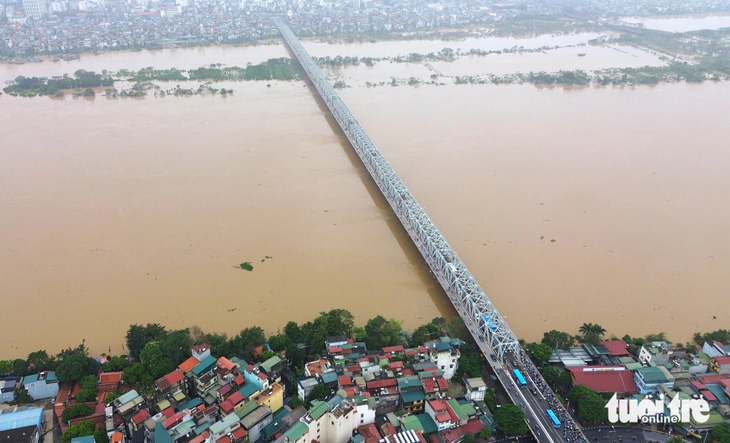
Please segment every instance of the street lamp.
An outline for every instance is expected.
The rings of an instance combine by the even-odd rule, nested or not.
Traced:
[[[611,433],[612,431],[612,438],[611,443],[614,443],[615,435],[615,427],[613,426],[611,426],[612,430]]]

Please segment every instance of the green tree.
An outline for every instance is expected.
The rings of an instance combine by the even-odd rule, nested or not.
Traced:
[[[511,404],[506,404],[497,409],[494,418],[498,429],[508,435],[512,435],[516,436],[526,434],[529,430],[529,429],[525,420],[525,414],[517,405]]]
[[[724,422],[713,429],[712,433],[712,441],[716,443],[730,443],[730,423]]]
[[[284,327],[284,333],[292,342],[296,344],[300,343],[304,341],[304,335],[301,329],[298,324],[290,320]]]
[[[120,356],[116,356],[110,358],[107,362],[102,365],[103,371],[108,372],[122,371],[131,364],[126,357]]]
[[[559,371],[555,368],[551,366],[548,366],[543,369],[542,374],[543,377],[548,384],[552,386],[558,381],[559,375]]]
[[[146,344],[144,348],[140,353],[140,361],[145,367],[153,380],[162,377],[175,369],[175,365],[173,361],[166,357],[163,352],[163,345],[155,341],[153,341]]]
[[[94,437],[95,443],[108,443],[111,441],[110,440],[107,433],[105,429],[100,427],[94,433]]]
[[[148,323],[146,326],[138,325],[137,324],[131,325],[126,335],[127,347],[130,355],[134,358],[139,358],[140,353],[147,343],[152,341],[164,339],[166,335],[165,327],[156,323]]]
[[[40,350],[38,351],[32,352],[28,355],[26,359],[27,369],[26,368],[27,374],[35,374],[47,370],[54,370],[56,366],[56,362],[54,358],[48,355],[48,353],[44,350]]]
[[[541,343],[546,345],[554,349],[567,349],[574,345],[574,337],[570,334],[563,332],[555,330],[548,331],[550,332],[545,332]]]
[[[79,380],[85,375],[90,374],[89,370],[92,366],[89,362],[90,358],[82,354],[74,354],[67,357],[60,363],[58,365],[55,372],[60,382],[65,382]]]
[[[344,309],[334,309],[326,313],[322,312],[319,314],[327,317],[328,335],[331,336],[343,335],[349,338],[353,335],[354,323],[354,317],[350,312]]]
[[[0,376],[4,376],[13,374],[14,361],[12,360],[3,360],[1,361],[0,362]]]
[[[240,338],[240,342],[238,342],[238,346],[240,346],[240,355],[250,355],[255,348],[262,345],[266,342],[266,338],[264,330],[256,325],[251,327],[248,327],[242,330],[238,336]]]
[[[463,434],[462,443],[475,443],[476,441],[474,434],[467,432]]]
[[[277,334],[269,337],[268,342],[273,351],[278,352],[286,349],[292,342],[290,338],[285,334]]]
[[[154,380],[145,366],[141,363],[135,363],[135,364],[124,369],[122,379],[126,383],[132,386],[138,387],[140,391],[148,391],[152,388]]]
[[[94,435],[94,424],[90,421],[84,421],[74,426],[70,426],[62,436],[61,443],[69,443],[73,438],[78,437],[90,435]]]
[[[675,435],[668,440],[667,439],[667,443],[684,443],[684,441],[682,438]]]
[[[402,328],[399,322],[393,319],[387,320],[383,317],[379,315],[374,318],[369,320],[365,326],[365,342],[369,350],[374,350],[389,346],[404,344],[402,333],[401,335]]]
[[[411,337],[410,344],[413,348],[421,345],[424,343],[437,337],[439,329],[432,323],[428,323],[428,324],[420,326],[414,330]]]
[[[666,333],[664,332],[658,332],[660,333],[650,334],[645,337],[645,338],[647,342],[662,341],[666,341]]]
[[[533,354],[537,362],[542,362],[547,361],[553,353],[553,349],[550,346],[543,343],[538,343],[533,348]]]
[[[578,417],[580,421],[591,423],[599,423],[607,420],[606,400],[595,391],[585,386],[579,385],[572,388],[569,394],[569,397],[577,407],[578,411]]]
[[[88,402],[95,401],[98,391],[98,381],[94,375],[85,375],[80,381],[81,388],[75,397],[77,401],[82,402]]]
[[[65,408],[62,414],[62,422],[66,423],[73,418],[82,417],[92,414],[94,410],[91,406],[83,403],[76,403]]]
[[[165,357],[172,361],[174,365],[178,365],[187,359],[191,356],[191,350],[193,343],[193,341],[188,328],[169,332],[166,338],[161,343],[161,349]]]
[[[457,374],[462,376],[467,374],[472,377],[481,377],[483,366],[480,356],[479,350],[474,346],[465,343],[459,347],[460,355],[458,365]]]
[[[328,399],[331,394],[331,389],[327,385],[323,384],[319,384],[314,387],[312,391],[306,396],[306,402],[309,406],[315,400],[321,400],[323,401]]]
[[[487,439],[492,435],[493,431],[491,428],[487,427],[486,427],[482,429],[479,435],[480,438],[483,439]]]

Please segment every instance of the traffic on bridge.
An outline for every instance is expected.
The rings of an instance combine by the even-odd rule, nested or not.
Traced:
[[[320,96],[334,117],[368,171],[426,261],[470,331],[500,381],[507,391],[512,401],[525,412],[527,423],[535,437],[542,442],[588,442],[581,430],[562,406],[539,372],[519,346],[519,341],[465,266],[403,183],[341,99],[293,33],[282,20],[277,18],[275,24]]]

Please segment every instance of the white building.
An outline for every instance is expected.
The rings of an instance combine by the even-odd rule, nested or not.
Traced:
[[[467,391],[465,397],[467,400],[474,401],[484,401],[486,390],[486,385],[483,379],[479,377],[480,378],[470,378],[465,380],[466,389]]]
[[[428,347],[429,351],[430,360],[435,363],[443,372],[443,377],[448,381],[454,376],[458,368],[458,361],[460,357],[459,350],[451,344],[450,340],[446,337]]]
[[[34,400],[49,398],[53,398],[57,395],[59,388],[59,382],[54,372],[52,371],[41,372],[41,373],[25,377],[23,383],[29,394]]]

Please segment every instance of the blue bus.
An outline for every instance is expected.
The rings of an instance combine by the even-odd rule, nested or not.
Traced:
[[[490,330],[494,332],[495,331],[497,330],[497,326],[493,323],[490,317],[486,316],[485,315],[484,319],[488,326]]]
[[[513,369],[513,374],[520,388],[525,388],[527,385],[526,381],[521,372],[517,369]]]
[[[547,409],[546,411],[548,416],[554,427],[554,428],[558,429],[562,426],[560,422],[554,413],[551,409]]]

